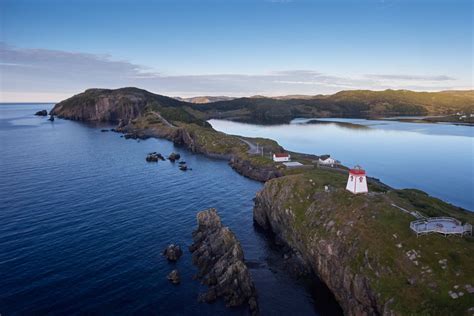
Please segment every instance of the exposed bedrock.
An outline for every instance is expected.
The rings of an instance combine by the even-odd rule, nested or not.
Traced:
[[[281,172],[274,168],[267,168],[259,166],[253,166],[248,160],[240,159],[237,157],[232,157],[229,161],[229,165],[235,170],[239,173],[249,178],[262,182],[268,181],[268,180],[282,176]]]
[[[34,114],[37,116],[47,116],[48,114],[47,110],[40,110],[42,111],[38,111]]]
[[[326,236],[318,236],[316,226],[309,232],[296,226],[294,211],[288,208],[286,203],[293,193],[293,187],[280,185],[273,180],[266,183],[264,188],[256,194],[254,210],[254,220],[261,227],[274,233],[276,238],[295,251],[306,267],[315,272],[328,287],[334,295],[347,315],[375,315],[384,314],[383,307],[377,304],[376,296],[369,286],[364,275],[353,273],[349,266],[344,264],[353,252],[350,244],[346,243],[341,239],[326,239]]]
[[[163,251],[163,255],[170,261],[177,261],[182,255],[182,251],[179,245],[171,244],[167,246],[167,248]]]
[[[207,302],[211,302],[222,296],[226,303],[230,307],[248,304],[250,310],[253,315],[259,314],[256,290],[247,267],[244,262],[244,255],[240,243],[230,229],[222,225],[221,220],[216,210],[211,208],[200,212],[197,215],[198,228],[193,233],[193,243],[190,248],[192,255],[193,262],[198,268],[197,278],[209,287],[208,291],[200,296],[200,300]]]

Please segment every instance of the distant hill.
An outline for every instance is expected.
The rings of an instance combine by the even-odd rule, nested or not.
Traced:
[[[197,96],[195,97],[184,98],[180,97],[176,97],[177,100],[193,103],[197,104],[210,103],[220,101],[226,101],[234,99],[233,97],[223,96]]]
[[[61,102],[54,107],[52,114],[75,120],[104,121],[118,121],[122,119],[132,119],[152,111],[159,113],[165,119],[171,121],[207,125],[206,120],[210,118],[218,118],[264,124],[286,123],[297,117],[348,117],[371,118],[394,116],[448,115],[458,112],[474,113],[474,90],[463,91],[417,92],[405,90],[394,90],[376,91],[364,90],[342,91],[332,95],[300,96],[286,96],[273,98],[258,96],[248,98],[211,97],[202,97],[190,98],[194,103],[187,102],[156,94],[137,88],[122,88],[113,90],[107,89],[90,89]]]
[[[242,121],[273,124],[287,122],[296,117],[358,117],[371,118],[393,116],[448,115],[459,111],[469,113],[474,113],[474,90],[463,91],[417,92],[405,90],[389,90],[381,91],[360,90],[342,91],[332,95],[300,96],[266,97],[259,96],[247,98],[242,98],[209,104],[201,104],[195,108],[210,113],[210,116]]]

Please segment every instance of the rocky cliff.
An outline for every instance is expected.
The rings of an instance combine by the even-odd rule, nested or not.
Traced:
[[[474,295],[465,290],[474,282],[474,258],[470,254],[474,253],[474,243],[471,237],[459,237],[448,240],[441,236],[431,235],[417,238],[410,230],[409,225],[414,218],[392,205],[402,205],[407,209],[421,211],[425,208],[436,211],[438,215],[448,215],[473,221],[473,215],[415,191],[384,191],[371,185],[372,194],[356,196],[344,190],[345,176],[326,171],[316,170],[307,173],[270,180],[256,196],[254,211],[254,221],[264,228],[271,231],[282,241],[300,255],[308,268],[312,269],[334,294],[346,314],[354,315],[429,314],[464,314],[474,306]],[[451,296],[453,292],[459,291],[461,295]]]
[[[244,262],[244,255],[240,243],[230,229],[222,225],[221,220],[215,208],[198,212],[197,217],[198,228],[193,232],[193,243],[189,249],[193,254],[193,262],[199,269],[197,276],[205,284],[209,286],[209,290],[199,297],[202,301],[211,302],[215,300],[219,297],[223,297],[229,307],[239,306],[247,303],[253,316],[258,314],[258,307],[256,290],[247,267]]]
[[[175,121],[189,123],[193,123],[204,126],[209,126],[202,118],[204,115],[190,108],[191,104],[136,88],[123,88],[114,90],[106,89],[90,89],[58,103],[54,107],[50,113],[59,117],[80,121],[97,121],[112,122],[127,121],[142,117],[150,112],[161,113],[160,117],[166,119],[168,123]],[[201,117],[196,116],[195,113],[201,114]]]

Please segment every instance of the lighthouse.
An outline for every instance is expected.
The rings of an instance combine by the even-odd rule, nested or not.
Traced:
[[[349,191],[355,194],[363,193],[367,193],[368,191],[366,175],[366,172],[359,166],[355,166],[354,168],[349,170],[349,175],[346,188]]]

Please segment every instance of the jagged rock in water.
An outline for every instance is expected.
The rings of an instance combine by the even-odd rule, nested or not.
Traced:
[[[163,251],[163,255],[166,256],[169,261],[176,261],[181,257],[183,253],[179,245],[171,244]]]
[[[159,159],[157,154],[155,153],[149,153],[146,158],[146,161],[149,162],[157,162],[158,160]]]
[[[180,282],[180,275],[178,270],[176,269],[174,269],[168,274],[167,279],[174,284],[179,284]]]
[[[46,116],[48,115],[47,110],[42,110],[37,112],[34,114],[37,116]]]
[[[197,276],[205,284],[209,286],[209,290],[200,296],[200,301],[211,302],[219,297],[223,297],[228,306],[238,306],[247,303],[253,316],[259,313],[258,308],[256,290],[247,267],[244,262],[244,257],[242,249],[239,242],[233,233],[228,227],[224,227],[216,210],[211,208],[200,212],[197,215],[198,228],[193,233],[193,243],[190,248],[192,254],[193,262],[198,268],[198,272]]]
[[[50,115],[49,119],[47,120],[51,121],[54,121],[55,120],[54,115]]]
[[[168,158],[169,160],[173,162],[180,159],[180,154],[176,153],[171,153]]]

